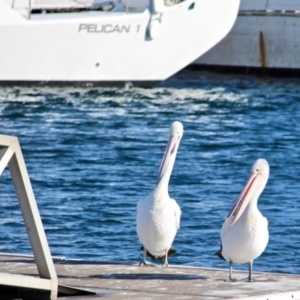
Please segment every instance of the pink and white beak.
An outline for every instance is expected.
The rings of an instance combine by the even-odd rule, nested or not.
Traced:
[[[176,151],[179,145],[180,139],[181,137],[177,135],[171,135],[168,142],[163,158],[161,163],[156,184],[158,184],[163,176],[168,165],[172,155],[177,153],[176,152]]]
[[[231,225],[233,225],[240,217],[249,203],[252,199],[257,190],[261,185],[263,181],[263,176],[260,172],[255,174],[251,175],[249,179],[244,188],[235,202],[230,212],[229,213],[227,218],[231,217],[235,212],[235,215],[232,221]]]

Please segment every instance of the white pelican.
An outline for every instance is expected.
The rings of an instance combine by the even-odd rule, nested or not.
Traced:
[[[269,239],[268,226],[268,222],[258,209],[257,205],[258,199],[265,187],[269,176],[269,167],[268,162],[264,159],[258,159],[251,168],[251,175],[247,183],[229,213],[221,229],[221,250],[215,253],[221,258],[229,261],[230,265],[229,281],[237,281],[232,278],[232,263],[248,263],[249,269],[249,276],[245,279],[248,281],[253,281],[252,276],[252,268],[253,260],[260,256],[266,248]]]
[[[154,258],[164,260],[163,266],[168,266],[168,257],[177,251],[171,247],[180,224],[181,209],[175,200],[169,197],[168,189],[169,181],[175,161],[176,155],[183,133],[183,127],[181,123],[177,121],[172,123],[170,130],[170,137],[160,167],[156,185],[153,191],[146,197],[138,201],[137,208],[137,232],[139,239],[143,246],[143,259],[140,265],[150,265],[146,260],[146,256],[147,254]]]

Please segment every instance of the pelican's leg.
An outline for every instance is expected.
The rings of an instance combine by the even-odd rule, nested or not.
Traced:
[[[253,261],[250,261],[248,265],[249,269],[249,277],[248,278],[249,282],[252,282],[253,281],[252,276],[252,269]]]
[[[233,265],[232,261],[229,261],[230,264],[229,277],[226,281],[227,282],[236,282],[236,279],[233,279],[232,276],[232,265]]]
[[[242,279],[242,281],[253,282],[254,280],[252,277],[252,271],[253,261],[251,261],[248,263],[249,273],[249,274],[247,278]]]
[[[143,259],[141,263],[138,265],[143,266],[141,265],[148,266],[155,266],[151,264],[146,261],[147,250],[144,246],[143,255]]]
[[[168,267],[168,254],[169,248],[167,248],[165,254],[165,259],[163,264],[161,265],[163,266]]]
[[[246,278],[242,280],[244,281],[253,282],[254,280],[252,277],[252,271],[253,261],[250,261],[248,264],[249,272],[249,276]]]

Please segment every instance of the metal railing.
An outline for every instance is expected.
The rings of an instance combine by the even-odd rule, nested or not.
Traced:
[[[8,166],[19,204],[22,214],[36,264],[40,278],[27,275],[20,275],[2,272],[0,275],[0,295],[1,293],[1,288],[9,287],[13,295],[20,292],[25,289],[31,291],[35,294],[38,290],[48,294],[50,300],[56,300],[59,291],[65,295],[91,295],[96,293],[88,291],[84,291],[80,289],[66,286],[58,284],[58,279],[51,254],[33,191],[18,139],[16,137],[0,135],[0,177],[6,167]],[[23,257],[27,256],[23,254]]]

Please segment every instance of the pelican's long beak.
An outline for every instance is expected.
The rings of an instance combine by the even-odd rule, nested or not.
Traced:
[[[156,184],[157,186],[163,176],[168,165],[171,157],[175,151],[178,147],[178,142],[180,141],[180,137],[176,136],[170,136],[165,152],[161,163]]]
[[[235,215],[232,221],[231,225],[233,225],[240,217],[251,200],[258,188],[261,184],[263,180],[263,175],[259,173],[250,176],[250,177],[244,188],[235,202],[227,218],[231,217],[235,212]]]

